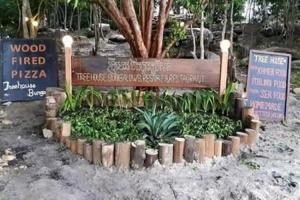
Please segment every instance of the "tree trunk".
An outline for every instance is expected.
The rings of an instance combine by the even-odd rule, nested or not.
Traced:
[[[232,58],[233,56],[233,42],[234,26],[234,22],[233,18],[234,12],[233,14],[234,10],[234,0],[230,0],[232,1],[231,3],[231,7],[230,20],[231,24],[230,39],[231,45],[230,50],[230,54]]]
[[[228,0],[225,0],[225,6],[224,4],[225,7],[223,21],[223,27],[222,36],[222,40],[226,39],[225,38],[227,27],[227,20],[228,6]]]
[[[67,24],[68,10],[68,0],[65,0],[64,3],[64,27],[65,31],[67,28]]]
[[[200,46],[201,54],[200,59],[204,60],[202,59],[204,59],[204,54],[205,50],[204,45],[204,8],[201,12],[201,29],[200,42]]]
[[[190,53],[193,55],[194,59],[198,59],[197,55],[197,51],[196,40],[193,28],[193,27],[192,23],[190,27],[193,41],[193,51]]]

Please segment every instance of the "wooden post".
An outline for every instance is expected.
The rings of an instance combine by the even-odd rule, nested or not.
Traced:
[[[184,138],[175,138],[174,151],[174,163],[182,163],[183,161],[184,146],[185,140]]]
[[[102,147],[103,141],[99,140],[93,140],[93,163],[96,164],[101,164]]]
[[[92,150],[92,144],[89,142],[85,142],[84,145],[84,158],[90,163],[92,163],[93,159]]]
[[[72,49],[73,39],[71,36],[67,35],[65,36],[64,36],[62,40],[65,48],[65,84],[67,92],[67,93],[71,95],[72,93]]]
[[[228,59],[229,55],[228,51],[230,46],[230,42],[228,40],[224,40],[220,42],[221,50],[221,59],[220,76],[220,81],[219,94],[221,97],[224,93],[226,89],[227,84],[228,68]]]
[[[84,150],[84,144],[86,141],[86,139],[80,138],[78,138],[77,141],[77,154],[83,156]]]
[[[234,136],[229,136],[230,139],[232,143],[232,153],[234,156],[238,156],[238,155],[240,152],[240,137]]]
[[[222,144],[222,156],[227,156],[231,154],[232,152],[232,142],[228,140],[224,140]]]
[[[70,141],[71,145],[70,148],[72,153],[76,154],[77,152],[77,139],[75,138],[71,138]]]
[[[195,157],[195,144],[196,138],[194,136],[186,135],[185,138],[184,155],[185,160],[190,163],[192,163]]]
[[[161,143],[159,145],[159,160],[162,165],[171,165],[173,162],[173,144]]]
[[[214,155],[217,157],[221,157],[222,155],[222,140],[216,140],[214,144]]]
[[[115,166],[120,169],[129,169],[130,167],[130,154],[131,144],[129,142],[126,142],[122,143],[116,143],[115,146]]]
[[[205,149],[206,157],[211,158],[214,156],[214,149],[215,135],[213,134],[207,134],[203,136],[203,137],[205,141]]]
[[[241,132],[237,132],[236,134],[239,138],[240,136],[240,143],[243,145],[247,145],[248,143],[248,134]]]
[[[248,135],[248,143],[249,147],[251,147],[255,146],[256,141],[257,133],[255,130],[251,129],[245,129],[245,130]]]
[[[65,144],[66,148],[70,149],[71,147],[71,142],[70,137],[66,137],[65,142]]]
[[[102,163],[104,167],[109,167],[113,166],[114,162],[114,144],[103,144],[102,147]]]
[[[251,119],[250,128],[254,130],[258,133],[259,133],[260,128],[261,124],[262,123],[258,120],[253,119],[252,121]]]
[[[69,122],[63,122],[61,128],[61,137],[69,137],[71,134],[71,123]]]
[[[158,158],[158,151],[154,149],[147,149],[146,152],[145,167],[147,168],[152,167],[155,162]]]
[[[249,119],[252,118],[250,117],[254,115],[254,111],[253,107],[244,107],[242,110],[242,121],[245,126],[248,127],[250,126],[250,124],[246,122],[249,122]]]
[[[134,169],[141,169],[143,168],[146,155],[145,154],[145,141],[141,140],[138,140],[130,145],[132,146],[131,150],[131,167]]]
[[[203,139],[196,139],[195,146],[195,159],[200,162],[204,162],[205,160],[205,140]]]
[[[242,110],[245,105],[245,101],[247,101],[243,98],[237,98],[236,101],[235,110],[236,114],[235,112],[235,118],[238,119],[242,119]]]

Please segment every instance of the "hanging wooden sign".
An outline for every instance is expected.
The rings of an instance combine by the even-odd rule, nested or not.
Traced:
[[[86,56],[88,57],[72,57],[72,83],[76,86],[99,86],[120,87],[124,86],[135,87],[159,87],[182,88],[219,88],[220,72],[220,60],[203,60],[181,59],[142,59],[120,58]]]
[[[247,89],[248,104],[254,108],[255,112],[260,118],[261,120],[270,121],[278,121],[285,120],[287,115],[287,100],[289,92],[290,75],[291,67],[291,55],[278,53],[260,51],[252,50],[250,53],[249,68],[248,72]]]
[[[54,40],[46,39],[13,39],[11,40],[5,40],[1,42],[2,58],[1,82],[4,83],[0,85],[1,94],[0,99],[7,101],[17,101],[40,100],[45,96],[47,87],[56,87],[58,84],[58,73],[56,49],[56,44]]]

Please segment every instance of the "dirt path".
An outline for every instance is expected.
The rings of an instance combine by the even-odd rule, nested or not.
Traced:
[[[0,125],[0,154],[3,154],[5,149],[10,148],[17,154],[17,160],[10,162],[8,167],[0,168],[0,200],[71,200],[126,199],[130,200],[139,199],[163,199],[167,200],[178,199],[186,200],[190,199],[221,200],[231,199],[242,200],[251,199],[255,200],[266,199],[276,200],[291,199],[300,199],[300,102],[293,95],[290,99],[290,110],[288,127],[280,124],[268,124],[265,132],[260,136],[258,146],[253,152],[243,152],[239,159],[231,158],[222,158],[201,164],[193,164],[185,166],[175,166],[168,168],[157,166],[152,170],[121,172],[111,169],[106,169],[90,165],[85,161],[70,153],[58,144],[42,138],[40,134],[40,127],[43,122],[43,115],[40,102],[22,103],[15,103],[7,107],[3,108],[7,114],[6,118],[12,121],[13,125]]]

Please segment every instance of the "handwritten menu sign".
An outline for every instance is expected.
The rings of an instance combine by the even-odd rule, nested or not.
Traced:
[[[287,108],[287,100],[289,89],[289,85],[291,65],[291,55],[278,53],[267,52],[252,50],[250,53],[249,69],[248,73],[247,88],[248,104],[254,108],[255,112],[260,118],[261,120],[270,121],[277,121],[286,120]]]
[[[57,65],[56,44],[54,40],[46,39],[34,39],[26,40],[14,39],[12,40],[5,40],[1,42],[2,52],[2,84],[2,94],[0,98],[5,101],[20,101],[39,100],[43,98],[46,93],[46,87],[54,87],[58,85],[58,70]]]

